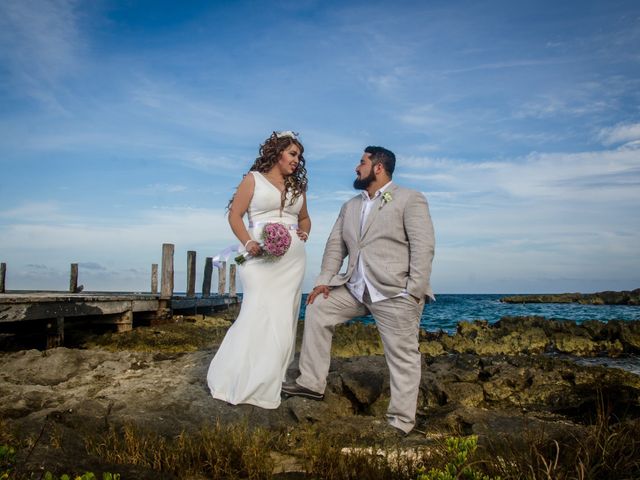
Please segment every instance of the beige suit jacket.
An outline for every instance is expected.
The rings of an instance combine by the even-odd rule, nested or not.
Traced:
[[[346,284],[354,271],[358,257],[362,255],[367,278],[379,292],[389,299],[405,290],[414,297],[421,298],[427,297],[434,298],[430,283],[430,278],[435,245],[434,232],[427,201],[420,192],[400,187],[393,183],[385,190],[393,196],[391,201],[383,202],[381,195],[372,206],[361,234],[360,229],[360,219],[363,199],[361,195],[352,198],[342,206],[340,213],[326,244],[321,267],[321,272],[316,281],[316,285],[340,286]],[[346,256],[348,260],[345,272],[339,273]]]

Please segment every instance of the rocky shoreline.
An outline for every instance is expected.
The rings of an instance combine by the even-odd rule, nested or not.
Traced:
[[[528,295],[520,295],[504,297],[500,299],[501,302],[508,303],[576,303],[590,305],[640,305],[640,288],[629,291],[609,291],[597,292],[592,294],[572,293],[550,294]]]
[[[101,348],[80,349],[58,348],[49,351],[27,350],[0,354],[2,365],[0,373],[0,417],[10,430],[23,437],[42,435],[45,426],[49,436],[57,436],[64,449],[55,448],[56,442],[42,442],[30,452],[28,462],[35,467],[45,465],[50,469],[107,467],[99,459],[88,456],[82,439],[86,434],[130,425],[171,438],[201,429],[203,425],[244,423],[251,428],[259,427],[293,437],[302,429],[314,428],[325,433],[351,439],[356,445],[372,445],[382,440],[385,411],[389,394],[389,377],[375,327],[352,325],[338,328],[325,400],[321,402],[298,398],[285,398],[277,410],[264,410],[247,405],[233,406],[210,398],[205,382],[206,372],[216,347],[183,352],[111,351]],[[490,438],[522,443],[532,431],[550,441],[566,442],[592,434],[603,407],[617,421],[640,426],[640,376],[621,369],[579,363],[571,359],[602,357],[626,358],[633,363],[640,361],[640,322],[587,322],[581,325],[535,317],[506,318],[491,326],[485,322],[461,323],[456,334],[423,333],[419,344],[424,358],[416,435],[398,440],[399,444],[426,445],[442,434],[478,434],[481,440]],[[137,472],[135,478],[160,478],[149,473]],[[125,467],[109,464],[113,472]],[[570,355],[569,360],[553,354]]]

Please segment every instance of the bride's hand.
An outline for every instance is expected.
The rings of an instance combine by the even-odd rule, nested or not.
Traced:
[[[248,253],[252,256],[259,256],[262,252],[262,250],[260,246],[257,241],[253,240],[249,240],[251,241],[248,241],[245,247]]]
[[[298,228],[296,232],[300,240],[301,240],[304,242],[306,242],[308,240],[309,236],[309,234],[303,230],[299,228]]]

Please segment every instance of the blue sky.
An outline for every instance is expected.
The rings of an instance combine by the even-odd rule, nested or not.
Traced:
[[[223,213],[228,199],[256,156],[259,144],[274,130],[296,130],[304,143],[310,182],[308,197],[313,226],[304,288],[308,290],[317,274],[325,241],[342,202],[352,196],[353,171],[365,145],[383,145],[399,157],[394,182],[425,192],[430,204],[437,240],[432,281],[436,293],[500,293],[616,290],[640,287],[640,4],[636,1],[312,1],[140,1],[2,0],[0,10],[0,261],[7,263],[7,289],[66,289],[70,262],[80,262],[80,282],[89,290],[148,290],[151,264],[160,262],[162,242],[176,244],[176,290],[184,289],[187,250],[197,250],[198,266],[234,240]]]

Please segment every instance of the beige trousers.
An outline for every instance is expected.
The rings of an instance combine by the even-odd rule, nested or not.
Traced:
[[[391,397],[387,412],[388,423],[405,432],[411,431],[414,426],[421,372],[421,358],[418,340],[420,316],[424,306],[424,302],[417,303],[412,297],[397,297],[374,303],[366,292],[363,304],[353,297],[344,285],[331,290],[329,297],[317,296],[313,304],[307,306],[305,315],[303,340],[299,364],[300,375],[296,381],[301,386],[320,393],[324,393],[330,362],[332,338],[335,326],[356,317],[372,314],[381,338],[390,375],[390,385]]]

